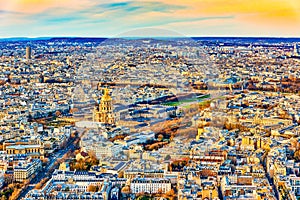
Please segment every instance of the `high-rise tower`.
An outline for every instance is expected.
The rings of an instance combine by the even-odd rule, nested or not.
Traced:
[[[293,54],[294,56],[298,56],[298,52],[297,45],[295,42],[294,46],[294,50]]]
[[[32,47],[28,46],[26,48],[26,59],[29,60],[31,59],[31,48]]]

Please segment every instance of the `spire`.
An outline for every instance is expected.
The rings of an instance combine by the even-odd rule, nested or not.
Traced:
[[[104,94],[105,96],[109,96],[109,91],[106,87],[104,90]]]

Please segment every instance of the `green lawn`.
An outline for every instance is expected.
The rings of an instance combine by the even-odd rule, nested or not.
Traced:
[[[185,103],[189,103],[199,101],[203,99],[209,98],[211,96],[209,95],[205,95],[205,96],[197,98],[192,98],[181,100],[176,102],[172,102],[162,103],[162,105],[171,106],[178,106]]]

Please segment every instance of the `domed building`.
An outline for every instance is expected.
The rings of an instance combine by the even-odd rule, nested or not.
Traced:
[[[113,124],[115,123],[114,119],[112,103],[112,99],[107,88],[105,89],[104,90],[104,95],[102,96],[100,104],[94,108],[93,117],[93,121],[97,122],[101,122],[107,124]]]

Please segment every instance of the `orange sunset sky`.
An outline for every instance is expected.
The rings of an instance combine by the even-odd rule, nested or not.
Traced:
[[[0,0],[0,16],[1,20],[0,37],[16,37],[23,36],[28,37],[51,36],[68,36],[109,37],[121,35],[125,32],[131,31],[132,35],[139,34],[144,35],[151,34],[147,30],[152,28],[168,30],[187,36],[265,36],[288,37],[300,37],[300,0],[189,0],[129,0],[125,1],[121,0],[15,0]],[[138,31],[146,27],[147,31]]]

